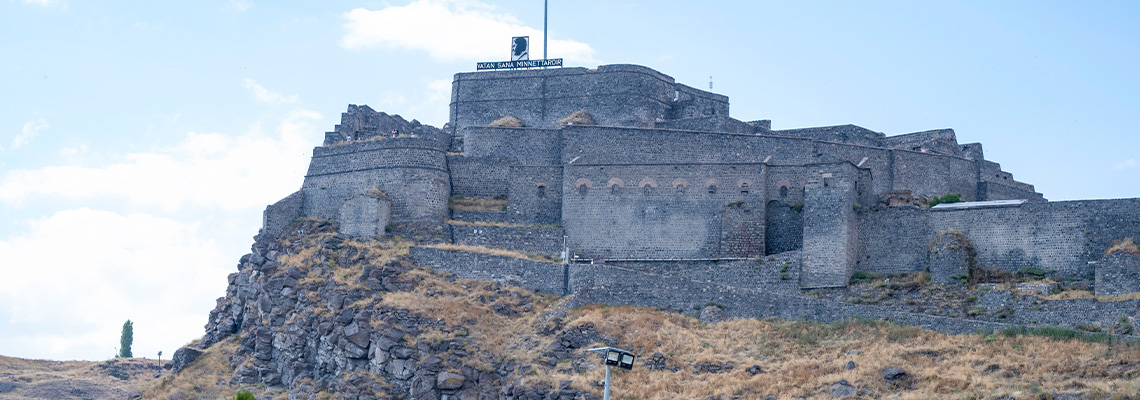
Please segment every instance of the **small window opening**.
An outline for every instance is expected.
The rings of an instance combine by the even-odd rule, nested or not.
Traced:
[[[749,187],[748,183],[742,183],[741,186],[741,193],[744,194],[748,194],[749,192]]]
[[[684,194],[686,190],[686,186],[682,184],[683,185],[677,185],[676,190],[676,192],[680,194]]]
[[[823,178],[823,186],[825,187],[829,187],[829,178]]]
[[[587,185],[583,183],[578,186],[578,193],[583,196],[587,195],[588,190],[588,186]]]
[[[646,195],[650,195],[652,192],[652,186],[647,184],[643,186],[643,194]]]
[[[786,186],[782,186],[780,187],[780,191],[779,193],[781,198],[786,198],[788,194],[788,187]]]
[[[611,194],[617,194],[619,186],[617,184],[613,184],[610,188],[611,188]]]
[[[546,186],[540,184],[537,188],[537,197],[542,198],[546,197],[545,196],[545,192]]]
[[[715,194],[717,190],[717,189],[716,185],[710,185],[708,188],[708,193],[711,194]]]

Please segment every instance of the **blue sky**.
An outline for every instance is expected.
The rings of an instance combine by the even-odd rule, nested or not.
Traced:
[[[511,36],[529,34],[541,55],[542,1],[450,0],[307,2],[236,0],[185,2],[83,2],[63,0],[0,0],[0,223],[0,354],[27,358],[103,359],[113,355],[123,320],[135,321],[135,355],[153,357],[161,349],[167,354],[200,335],[208,313],[258,230],[263,207],[300,188],[310,153],[351,102],[440,126],[445,122],[452,74],[474,70],[476,61],[506,60]],[[628,63],[650,66],[696,88],[708,88],[731,97],[732,116],[742,120],[771,119],[776,129],[851,123],[891,135],[938,128],[955,128],[960,142],[983,142],[987,156],[1052,200],[1140,197],[1140,135],[1133,129],[1140,115],[1140,2],[942,2],[578,1],[550,0],[550,57],[564,57],[568,66]]]

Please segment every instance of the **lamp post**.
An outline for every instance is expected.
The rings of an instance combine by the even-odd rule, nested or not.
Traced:
[[[606,373],[604,391],[604,400],[609,400],[610,388],[610,366],[617,366],[626,370],[631,370],[636,356],[629,351],[611,347],[601,347],[586,350],[586,351],[598,353],[603,355],[606,368]]]

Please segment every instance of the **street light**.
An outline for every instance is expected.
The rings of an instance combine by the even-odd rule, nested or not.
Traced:
[[[631,370],[636,356],[634,356],[630,351],[609,347],[587,349],[587,351],[602,354],[606,365],[606,373],[604,395],[604,400],[609,400],[610,386],[610,366],[617,366],[624,369]]]

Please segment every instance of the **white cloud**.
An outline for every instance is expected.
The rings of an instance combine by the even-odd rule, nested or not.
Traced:
[[[298,95],[289,95],[287,96],[280,93],[271,91],[258,84],[252,79],[246,78],[244,81],[244,87],[251,90],[257,100],[261,102],[275,105],[295,103],[298,99]]]
[[[415,106],[410,108],[409,112],[415,115],[423,122],[440,127],[449,120],[449,107],[451,92],[452,80],[437,80],[428,83],[423,97],[424,101]]]
[[[231,0],[227,3],[226,8],[239,12],[243,12],[253,7],[254,3],[250,1],[246,0]]]
[[[257,123],[245,134],[234,136],[217,133],[190,132],[175,146],[121,156],[119,162],[98,166],[52,166],[31,170],[9,170],[0,180],[0,202],[18,206],[39,198],[82,200],[105,198],[117,200],[126,199],[129,205],[156,206],[168,211],[178,211],[187,204],[230,211],[260,209],[300,186],[312,147],[322,141],[322,131],[312,123],[323,118],[318,112],[304,110],[294,110],[286,115],[276,129],[276,135],[265,134]],[[64,150],[63,155],[71,154],[73,150]]]
[[[444,61],[491,61],[508,59],[510,38],[514,36],[530,36],[532,40],[532,59],[540,58],[542,53],[542,31],[525,25],[511,14],[493,13],[493,7],[475,0],[417,0],[406,6],[391,6],[375,11],[359,8],[345,13],[347,32],[340,42],[343,47],[356,50],[379,47],[420,50],[426,51],[433,58]],[[599,63],[594,57],[596,51],[588,44],[566,39],[551,39],[549,57],[554,58],[565,58],[568,63],[595,65]]]
[[[1120,170],[1131,169],[1136,169],[1140,168],[1140,164],[1135,159],[1129,158],[1131,159],[1126,160],[1115,165],[1114,169]]]
[[[15,151],[21,147],[30,143],[33,139],[39,135],[41,131],[47,129],[49,126],[44,118],[39,118],[39,119],[27,122],[23,126],[21,133],[14,138],[11,143],[11,150]]]
[[[221,294],[236,255],[224,254],[216,241],[204,238],[200,224],[186,223],[145,214],[120,214],[108,211],[82,208],[62,211],[41,219],[25,222],[28,232],[0,240],[0,254],[4,254],[6,268],[0,288],[0,354],[27,357],[105,359],[113,354],[122,323],[129,318],[135,323],[135,355],[153,357],[159,349],[170,355],[179,346],[200,335],[214,296],[205,293]]]

